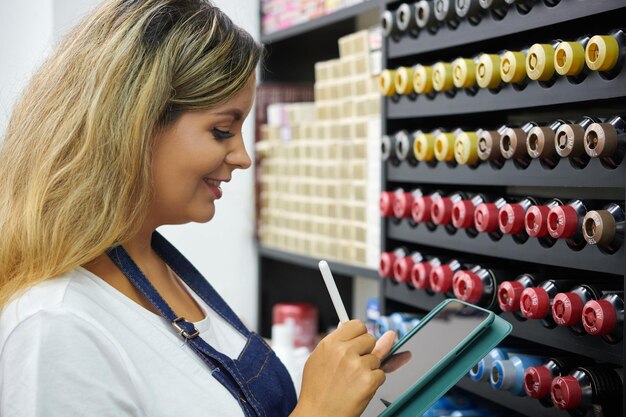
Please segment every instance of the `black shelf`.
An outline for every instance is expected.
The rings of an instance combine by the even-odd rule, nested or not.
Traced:
[[[502,168],[497,169],[485,162],[474,168],[464,165],[459,165],[452,167],[441,161],[434,166],[422,162],[412,167],[407,161],[398,165],[386,164],[386,170],[387,180],[391,182],[411,182],[427,184],[445,184],[501,186],[528,186],[545,187],[554,186],[565,187],[618,188],[623,189],[626,184],[626,162],[614,169],[605,168],[598,159],[591,160],[584,169],[576,168],[567,160],[563,158],[553,170],[542,166],[539,160],[533,160],[526,169],[517,168],[513,161],[506,161]]]
[[[493,390],[488,383],[483,381],[479,382],[472,381],[469,377],[465,377],[456,384],[458,388],[484,398],[492,402],[530,417],[563,417],[568,415],[568,414],[555,408],[548,408],[541,405],[538,400],[528,397],[522,397],[513,395],[507,392]]]
[[[489,14],[483,17],[478,25],[471,25],[468,20],[461,21],[458,27],[453,30],[447,27],[440,28],[435,34],[423,30],[416,39],[406,35],[397,40],[387,39],[388,59],[396,58],[444,49],[449,47],[469,44],[527,31],[573,20],[626,7],[623,0],[563,0],[554,7],[548,7],[541,0],[526,14],[520,14],[515,7],[510,8],[503,20],[496,20]]]
[[[292,264],[310,268],[317,270],[320,259],[311,257],[304,255],[290,252],[262,245],[258,245],[258,250],[260,255],[267,258],[286,262]],[[379,279],[378,271],[364,266],[354,265],[326,259],[332,272],[339,276],[356,276],[374,279]]]
[[[506,235],[497,241],[493,241],[487,234],[481,233],[474,238],[470,238],[463,230],[459,230],[453,235],[448,234],[443,227],[437,227],[434,231],[430,231],[423,224],[413,228],[405,220],[398,223],[388,220],[386,224],[388,238],[419,244],[482,255],[556,266],[565,266],[584,270],[624,275],[625,248],[623,245],[617,253],[610,255],[604,254],[596,247],[587,245],[581,251],[575,251],[569,248],[563,240],[559,240],[550,248],[541,247],[538,239],[529,238],[524,244],[516,243],[510,235]]]
[[[500,313],[500,317],[510,322],[513,326],[511,336],[559,349],[566,349],[570,352],[616,364],[623,365],[623,343],[615,344],[608,344],[600,337],[587,335],[583,336],[574,335],[569,329],[562,327],[547,329],[537,320],[519,321],[512,313]],[[384,287],[387,299],[423,310],[431,310],[446,298],[443,294],[430,294],[425,291],[412,288],[405,284],[398,284],[390,280],[385,280]]]
[[[438,116],[490,112],[518,109],[543,107],[569,103],[578,103],[596,100],[626,97],[626,71],[623,67],[621,72],[611,80],[603,78],[599,72],[591,72],[580,84],[574,84],[566,77],[558,77],[551,87],[545,87],[538,82],[532,81],[522,90],[515,90],[512,85],[507,85],[499,91],[495,93],[488,89],[479,89],[475,95],[470,95],[463,91],[458,91],[453,97],[440,93],[431,98],[426,95],[419,95],[412,99],[408,96],[398,96],[386,98],[387,117],[391,119],[422,118]]]
[[[380,8],[381,4],[380,0],[366,0],[364,2],[338,10],[332,13],[292,27],[267,34],[262,34],[260,38],[261,42],[265,44],[275,43],[304,34],[315,31],[336,23],[353,18],[368,11]]]

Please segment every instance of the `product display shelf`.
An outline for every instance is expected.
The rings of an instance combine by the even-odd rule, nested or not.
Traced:
[[[599,159],[590,160],[587,166],[583,168],[573,166],[568,159],[561,159],[557,165],[552,169],[543,166],[539,160],[535,158],[526,169],[518,168],[513,161],[508,161],[499,169],[492,166],[486,162],[481,163],[475,167],[464,165],[450,166],[443,162],[432,165],[422,162],[414,166],[405,161],[398,165],[386,164],[386,170],[387,180],[391,182],[414,182],[418,180],[424,184],[443,184],[505,186],[514,186],[545,187],[550,186],[569,187],[609,188],[622,190],[626,185],[626,161],[614,169],[607,168],[602,165]]]
[[[542,1],[538,1],[527,14],[521,14],[514,6],[509,10],[503,19],[496,20],[491,13],[485,14],[477,25],[473,24],[468,20],[462,20],[456,29],[445,27],[441,28],[434,34],[428,31],[421,31],[416,39],[406,34],[397,40],[391,39],[387,40],[388,56],[391,59],[439,50],[444,48],[478,42],[552,25],[556,22],[561,23],[598,14],[615,10],[624,7],[623,0],[562,0],[553,6],[548,6]]]
[[[340,9],[328,14],[306,22],[281,30],[267,34],[261,34],[260,39],[262,43],[267,44],[274,43],[289,39],[300,35],[319,30],[323,30],[327,26],[342,22],[347,20],[352,19],[361,14],[368,11],[380,8],[381,0],[364,0],[363,2],[347,7]]]
[[[264,257],[289,263],[309,268],[317,269],[320,259],[275,248],[264,245],[258,245],[259,254]],[[339,262],[328,259],[326,259],[331,269],[335,274],[349,276],[356,276],[377,279],[379,278],[378,271],[367,267]]]
[[[550,87],[531,80],[524,89],[518,90],[509,85],[496,92],[488,89],[480,89],[472,96],[464,91],[457,91],[453,97],[440,93],[432,98],[426,95],[408,96],[397,96],[386,98],[388,119],[421,118],[437,116],[488,112],[528,108],[534,108],[574,103],[590,102],[594,100],[621,98],[626,97],[626,64],[612,80],[604,78],[600,72],[591,72],[580,84],[574,84],[566,77],[558,77]],[[415,64],[420,62],[416,59]]]
[[[601,337],[588,335],[580,336],[575,335],[568,328],[558,327],[550,329],[545,327],[537,320],[528,320],[522,321],[518,319],[511,313],[505,312],[498,314],[513,325],[511,336],[558,349],[566,347],[567,351],[600,359],[604,361],[623,366],[623,343],[611,344],[604,341]],[[383,285],[387,299],[423,310],[430,310],[446,298],[443,294],[435,294],[413,288],[406,284],[399,284],[386,279]]]
[[[432,231],[422,224],[412,228],[406,220],[398,223],[390,220],[386,224],[387,236],[391,239],[480,255],[486,254],[504,259],[524,261],[547,265],[562,266],[584,270],[617,274],[623,274],[626,251],[623,245],[615,254],[605,254],[596,247],[587,245],[578,251],[573,250],[562,240],[557,241],[552,247],[543,247],[538,239],[530,238],[525,243],[517,243],[510,235],[506,235],[497,241],[492,240],[487,233],[481,233],[472,238],[466,234],[464,230],[458,230],[452,236],[441,226]]]

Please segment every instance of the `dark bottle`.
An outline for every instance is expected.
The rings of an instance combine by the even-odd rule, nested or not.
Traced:
[[[484,9],[480,6],[480,0],[455,0],[455,9],[457,16],[462,19],[467,19],[471,24],[475,25],[479,24],[482,18],[485,13]]]
[[[538,125],[533,122],[528,122],[520,128],[515,128],[509,127],[503,131],[500,140],[500,147],[503,157],[509,160],[513,160],[516,166],[523,169],[527,168],[530,163],[531,159],[526,150],[526,139],[528,132],[534,127]]]
[[[506,3],[510,5],[515,5],[515,6],[520,13],[521,14],[527,14],[537,2],[537,0],[505,0]]]
[[[440,27],[440,23],[435,16],[435,12],[433,2],[432,0],[421,0],[416,3],[416,11],[415,18],[418,28],[422,30],[425,29],[432,33],[436,33]]]
[[[478,204],[474,213],[474,224],[478,233],[488,233],[491,239],[496,241],[502,238],[502,233],[499,228],[499,224],[498,215],[499,211],[507,202],[504,198],[499,198],[494,202]]]
[[[534,275],[528,274],[522,274],[515,279],[515,281],[504,281],[499,285],[497,293],[498,303],[501,310],[507,312],[512,312],[516,318],[522,321],[527,319],[522,314],[520,308],[520,303],[522,292],[527,288],[532,288],[539,284],[539,280]]]
[[[439,132],[438,130],[434,132],[430,133],[423,132],[418,130],[413,135],[413,154],[417,162],[425,162],[430,165],[436,165],[437,161],[434,154],[434,149],[435,137]]]
[[[443,225],[449,234],[454,234],[457,230],[452,223],[452,217],[453,207],[456,202],[463,200],[467,197],[463,192],[455,192],[445,197],[441,196],[440,198],[434,199],[431,208],[431,218],[434,223],[438,225]]]
[[[612,203],[599,210],[591,210],[584,216],[582,229],[584,237],[588,244],[600,247],[602,251],[611,254],[616,253],[623,243],[624,237],[624,230],[625,216],[623,207],[617,204]]]
[[[542,87],[548,87],[552,86],[558,77],[558,73],[556,73],[554,60],[555,50],[561,40],[555,40],[548,44],[533,44],[529,49],[526,58],[526,71],[528,76],[531,80],[538,81]]]
[[[456,259],[453,259],[448,262],[432,269],[429,279],[430,279],[430,286],[433,292],[446,294],[447,296],[452,297],[453,296],[452,289],[452,283],[455,272],[462,269],[463,265]]]
[[[539,243],[544,247],[552,247],[557,240],[551,236],[548,231],[548,214],[553,207],[562,206],[563,204],[561,200],[557,199],[552,199],[541,205],[536,205],[527,209],[525,216],[525,229],[527,234],[531,237],[539,239]]]
[[[389,162],[394,165],[398,165],[399,161],[395,152],[395,135],[383,135],[381,141],[381,153],[383,162]]]
[[[498,219],[500,231],[504,234],[512,235],[514,240],[519,243],[523,243],[528,239],[528,235],[525,230],[525,215],[528,209],[532,206],[536,206],[537,202],[531,197],[526,197],[514,203],[507,203],[499,210]]]
[[[523,316],[528,319],[540,320],[543,325],[548,328],[552,328],[556,326],[551,314],[551,306],[555,296],[560,292],[566,291],[576,285],[575,281],[556,279],[552,279],[543,282],[536,287],[524,289],[521,295],[520,302],[520,309]]]
[[[576,416],[584,416],[592,409],[597,410],[592,414],[607,416],[621,416],[623,408],[622,401],[622,391],[623,383],[621,377],[622,370],[613,368],[609,366],[576,367],[568,376],[555,376],[551,386],[551,395],[554,406],[562,410],[568,410]]]
[[[441,259],[437,257],[433,257],[419,263],[414,264],[411,271],[411,282],[415,288],[425,290],[432,293],[430,286],[430,277],[431,271],[441,265],[442,263]]]
[[[380,257],[379,264],[379,275],[383,278],[393,278],[394,266],[397,259],[407,257],[408,253],[407,249],[403,247],[400,247],[391,252],[383,252]]]
[[[502,126],[496,130],[480,130],[476,132],[478,137],[478,148],[477,150],[479,159],[483,161],[488,161],[491,166],[498,169],[504,165],[505,160],[502,154],[500,146],[501,134],[509,128],[506,126]]]
[[[463,301],[474,304],[493,311],[499,313],[500,311],[497,294],[497,290],[498,286],[504,279],[506,272],[488,268],[484,268],[479,265],[477,265],[468,270],[461,270],[456,272],[453,277],[453,289],[455,297]]]
[[[554,57],[555,63],[555,69],[558,74],[562,76],[567,76],[571,83],[578,84],[584,80],[588,74],[589,70],[585,63],[585,48],[591,37],[585,35],[572,42],[560,42],[555,49],[555,53]]]
[[[384,36],[395,38],[398,38],[400,34],[400,30],[397,23],[396,16],[392,11],[387,10],[382,13],[381,18],[381,25]]]
[[[575,250],[580,250],[585,246],[586,242],[582,233],[582,221],[588,210],[587,203],[580,200],[574,200],[565,205],[552,207],[548,214],[548,231],[551,236],[556,239],[565,239],[568,246]]]
[[[413,3],[402,3],[396,11],[395,15],[397,23],[398,28],[400,32],[407,33],[412,37],[417,37],[419,33],[419,28],[415,19],[416,9],[416,5]]]
[[[502,55],[500,65],[500,76],[503,82],[511,84],[515,90],[523,90],[527,86],[529,79],[526,72],[526,58],[528,50],[524,50],[520,51],[505,51]]]
[[[583,308],[582,315],[583,325],[588,334],[595,335],[601,335],[603,339],[609,343],[617,343],[623,339],[623,331],[624,309],[623,292],[616,292],[604,295],[600,300],[593,300],[586,303]]]
[[[583,326],[582,319],[583,307],[587,302],[601,298],[606,293],[602,290],[609,287],[607,283],[594,283],[593,285],[587,284],[578,285],[567,292],[558,293],[555,297],[552,306],[552,315],[555,322],[558,326],[567,326],[574,333],[578,335],[586,334],[586,332]],[[615,288],[615,283],[611,286]]]
[[[455,0],[434,0],[434,10],[436,19],[441,22],[446,24],[452,29],[456,29],[459,24],[459,19],[456,13],[455,6],[454,4]]]
[[[496,20],[500,20],[505,17],[509,7],[509,4],[504,0],[479,0],[480,7],[485,10],[489,10],[494,18]]]
[[[610,168],[616,168],[623,160],[626,149],[626,121],[620,117],[618,116],[612,118],[605,123],[594,123],[589,125],[585,132],[584,148],[587,154],[592,158],[600,158],[601,163]]]
[[[552,169],[557,165],[560,160],[560,156],[556,152],[555,140],[557,130],[567,122],[559,119],[554,121],[548,126],[538,126],[534,127],[528,132],[526,145],[527,147],[527,151],[531,158],[539,160],[542,166]]]
[[[411,271],[414,265],[424,261],[424,256],[419,252],[415,251],[404,257],[396,259],[393,265],[393,275],[396,281],[400,283],[411,283]]]
[[[587,44],[585,51],[585,58],[587,66],[594,71],[599,71],[601,76],[605,78],[611,79],[615,77],[620,73],[623,66],[626,55],[626,33],[622,30],[614,30],[605,36],[597,35],[592,37]]]
[[[432,221],[431,216],[431,208],[435,200],[436,200],[442,197],[441,191],[436,191],[429,195],[424,195],[420,197],[414,199],[413,203],[411,207],[411,215],[414,222],[418,223],[425,223],[428,229],[433,230],[436,228],[436,224]]]
[[[400,163],[409,160],[412,154],[414,135],[409,133],[405,130],[401,130],[395,134],[395,153],[397,158]],[[416,161],[412,161],[412,165],[415,165]]]
[[[590,124],[602,122],[598,118],[586,116],[574,124],[565,124],[559,127],[555,135],[555,149],[558,155],[562,158],[569,158],[570,164],[575,167],[580,168],[584,168],[588,163],[590,158],[585,151],[584,141],[585,137],[585,131]]]
[[[575,367],[591,363],[588,359],[581,357],[560,357],[556,358],[550,358],[547,362],[540,366],[531,366],[526,369],[524,375],[524,387],[528,396],[539,400],[541,404],[548,408],[553,406],[551,398],[551,387],[553,379],[559,376],[564,376],[569,374]]]
[[[475,210],[480,204],[488,202],[487,200],[482,194],[478,194],[469,199],[465,199],[454,203],[452,210],[452,223],[455,228],[460,229],[465,229],[468,236],[475,237],[478,232],[474,224],[474,216]]]

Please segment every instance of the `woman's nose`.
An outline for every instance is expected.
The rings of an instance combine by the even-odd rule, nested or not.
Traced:
[[[251,159],[246,150],[243,138],[241,137],[232,151],[227,155],[226,162],[233,165],[237,168],[244,169],[248,169],[251,165]]]

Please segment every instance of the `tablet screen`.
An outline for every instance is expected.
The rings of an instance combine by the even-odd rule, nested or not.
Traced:
[[[437,364],[441,361],[467,337],[473,333],[489,317],[488,313],[465,305],[455,301],[451,301],[433,317],[408,340],[389,358],[384,361],[381,368],[386,371],[386,381],[379,389],[361,417],[375,417],[384,411],[386,407],[400,397],[405,391],[422,378]]]

